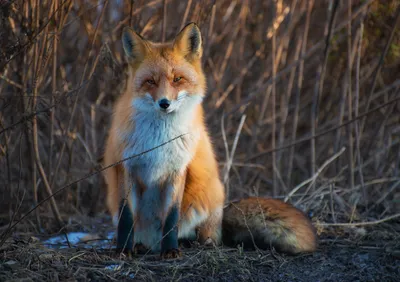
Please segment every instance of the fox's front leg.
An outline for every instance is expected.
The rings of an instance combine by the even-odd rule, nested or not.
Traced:
[[[170,206],[166,217],[163,226],[163,235],[161,243],[161,257],[166,259],[173,258],[177,258],[181,256],[181,252],[178,245],[178,225],[180,213],[180,207],[182,199],[184,188],[185,179],[186,175],[176,178],[173,185],[167,186],[167,192],[165,193],[166,201],[172,200],[172,204]]]
[[[182,256],[178,246],[178,232],[179,210],[180,210],[178,205],[173,205],[170,209],[168,214],[165,220],[163,228],[163,236],[161,244],[161,257],[166,259],[171,258],[176,258]]]
[[[117,252],[121,252],[130,253],[133,247],[133,231],[134,226],[132,210],[126,200],[122,200],[120,204],[117,233]]]
[[[137,189],[136,185],[129,175],[125,175],[123,180],[123,184],[125,188],[125,197],[120,201],[120,205],[118,217],[117,238],[117,252],[131,253],[133,248],[134,234],[134,213],[136,209],[137,203]]]
[[[120,209],[117,233],[117,254],[122,252],[130,255],[133,251],[133,254],[146,254],[149,250],[147,247],[140,243],[133,244],[134,238],[134,217],[131,208],[127,202],[123,200],[121,202]]]

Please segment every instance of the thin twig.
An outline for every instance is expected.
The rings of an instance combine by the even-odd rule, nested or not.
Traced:
[[[224,183],[227,183],[229,177],[229,173],[232,166],[234,156],[238,142],[241,131],[244,123],[246,119],[246,115],[243,115],[241,119],[235,136],[231,151],[229,158],[227,160],[227,164],[224,176]]]
[[[400,214],[396,214],[391,216],[378,220],[366,222],[350,223],[317,223],[318,226],[324,226],[322,227],[333,226],[339,227],[342,226],[346,226],[351,227],[362,226],[375,225],[383,223],[391,220],[400,217]]]
[[[187,4],[184,15],[182,19],[181,25],[180,26],[180,30],[182,30],[186,24],[190,9],[192,2],[192,0],[188,0],[187,3]]]
[[[316,172],[313,176],[308,179],[304,181],[298,185],[285,197],[284,201],[287,202],[298,190],[304,186],[309,183],[313,184],[325,168],[333,161],[337,158],[345,151],[345,147],[343,147],[339,152],[335,154],[326,161],[324,163]]]
[[[229,163],[230,163],[229,156],[229,147],[226,136],[225,125],[224,120],[224,116],[222,116],[221,119],[221,129],[223,141],[224,144],[226,161],[225,169],[226,171]],[[225,191],[226,195],[229,195],[229,183],[226,183],[224,182],[225,187]]]
[[[163,14],[162,29],[162,33],[161,42],[165,42],[166,37],[166,33],[167,17],[167,0],[164,0],[163,3]]]
[[[348,89],[347,87],[348,95],[348,119],[352,121],[352,115],[353,107],[352,103],[353,99],[352,92],[352,31],[351,33],[352,27],[352,1],[348,0],[348,16],[347,39],[347,61]],[[351,122],[348,127],[348,136],[349,140],[348,142],[349,146],[349,150],[348,154],[349,158],[350,188],[354,188],[355,183],[354,174],[354,169],[353,142],[353,125]]]

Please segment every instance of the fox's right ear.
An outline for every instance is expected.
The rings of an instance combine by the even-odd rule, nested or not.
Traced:
[[[174,43],[174,47],[178,49],[187,59],[191,60],[196,59],[200,59],[202,55],[202,39],[200,30],[198,26],[194,23],[190,23],[186,25],[176,37]]]
[[[142,60],[145,56],[148,49],[148,47],[145,39],[143,38],[137,33],[132,29],[130,27],[126,27],[123,29],[122,36],[122,42],[124,51],[130,62],[131,61],[138,61]]]

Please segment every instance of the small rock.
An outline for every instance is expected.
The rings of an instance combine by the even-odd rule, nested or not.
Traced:
[[[10,270],[14,271],[20,268],[20,265],[18,261],[10,260],[4,263],[4,267],[8,269],[9,270]]]
[[[53,254],[48,253],[44,253],[39,255],[39,259],[44,260],[52,260],[54,258],[53,255]]]

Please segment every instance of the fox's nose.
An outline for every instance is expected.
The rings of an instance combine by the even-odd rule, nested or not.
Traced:
[[[167,99],[163,98],[165,99],[161,99],[159,102],[159,104],[160,108],[165,109],[166,109],[170,106],[171,102]]]

